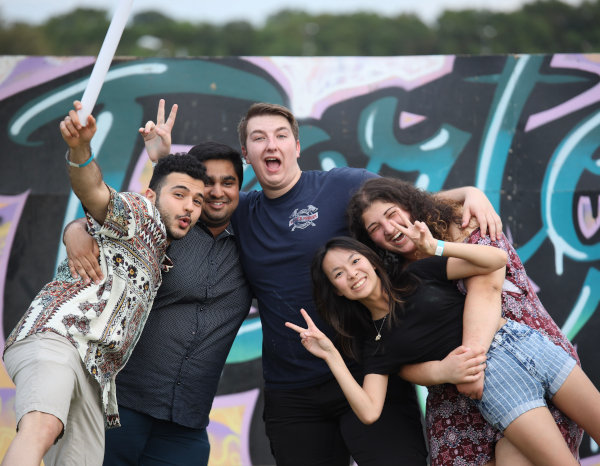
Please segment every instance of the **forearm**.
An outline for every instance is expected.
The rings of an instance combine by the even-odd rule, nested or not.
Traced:
[[[490,246],[475,244],[444,242],[443,256],[459,259],[468,262],[469,266],[474,266],[477,270],[469,270],[467,275],[461,275],[465,270],[460,263],[455,263],[447,270],[449,271],[448,278],[453,279],[462,278],[476,274],[488,274],[506,266],[507,256],[503,250]]]
[[[501,295],[505,272],[504,267],[490,274],[470,277],[464,281],[468,290],[465,301],[463,320],[463,337],[462,344],[473,349],[481,348],[485,353],[489,348],[490,344],[498,328],[501,317]]]
[[[460,187],[438,192],[434,195],[446,200],[450,200],[462,203],[463,204],[470,191],[471,192],[478,189],[469,185],[464,187]]]
[[[412,383],[424,386],[438,385],[439,384],[448,382],[447,380],[443,380],[442,374],[440,370],[440,361],[430,361],[422,363],[403,365],[399,373],[400,377]]]
[[[109,191],[103,180],[99,166],[93,160],[86,165],[79,167],[68,165],[68,170],[72,188],[75,194],[95,220],[102,224],[106,216],[110,195]],[[69,148],[68,159],[75,164],[81,165],[88,161],[92,154],[90,145]]]
[[[368,384],[365,377],[365,388],[361,387],[351,374],[339,352],[337,351],[325,360],[339,384],[352,409],[362,423],[371,424],[376,421],[380,417],[387,388],[387,376],[377,376],[369,377],[377,382]]]

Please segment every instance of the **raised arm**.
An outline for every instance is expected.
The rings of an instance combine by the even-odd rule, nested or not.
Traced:
[[[103,181],[101,172],[99,167],[92,158],[90,142],[96,130],[96,122],[92,115],[88,116],[86,126],[81,126],[77,112],[81,107],[80,101],[75,101],[73,108],[60,124],[61,135],[69,147],[67,155],[68,169],[73,191],[93,218],[101,224],[105,221],[110,197],[110,191]]]
[[[300,334],[302,344],[309,352],[325,361],[328,365],[343,391],[351,407],[359,419],[366,424],[371,424],[380,418],[387,391],[388,375],[368,374],[364,378],[362,387],[358,384],[348,369],[342,357],[329,338],[318,329],[306,311],[302,308],[301,313],[307,324],[307,329],[286,321],[286,326]]]
[[[491,273],[506,266],[507,254],[501,249],[486,245],[445,242],[434,239],[426,224],[417,220],[413,224],[406,215],[400,213],[404,226],[392,220],[391,224],[398,229],[415,244],[420,254],[425,257],[432,256],[436,254],[449,257],[447,265],[447,279],[453,280]],[[438,248],[443,249],[438,254]]]
[[[463,204],[463,210],[462,227],[464,228],[468,226],[472,217],[475,217],[479,225],[482,235],[485,235],[489,231],[490,238],[495,241],[502,230],[502,224],[501,219],[484,193],[476,187],[462,187],[440,192],[436,195],[442,198],[456,201]]]
[[[160,98],[157,112],[156,123],[152,121],[148,121],[145,126],[139,129],[139,133],[143,136],[147,153],[151,161],[156,162],[162,157],[170,154],[171,146],[171,134],[175,121],[178,108],[177,104],[173,105],[167,120],[165,122],[165,100]]]

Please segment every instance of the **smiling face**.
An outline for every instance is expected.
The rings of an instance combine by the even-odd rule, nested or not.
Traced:
[[[220,159],[210,159],[203,162],[206,168],[207,174],[209,181],[205,184],[204,195],[204,203],[201,218],[204,223],[211,231],[214,236],[220,234],[228,225],[233,214],[239,203],[239,180],[231,161]]]
[[[147,190],[146,195],[155,205],[159,212],[162,220],[165,225],[168,239],[173,240],[179,239],[186,235],[199,218],[202,210],[204,195],[204,185],[203,181],[193,178],[184,173],[174,172],[166,176],[161,185],[159,192],[157,193],[150,189]]]
[[[300,154],[300,142],[295,138],[288,120],[282,116],[267,114],[251,117],[247,123],[247,136],[242,152],[247,162],[251,164],[258,180],[266,196],[270,198],[278,198],[290,190],[300,178],[301,172],[298,162]]]
[[[335,248],[329,250],[324,257],[322,263],[322,267],[323,271],[337,291],[337,294],[351,300],[363,301],[367,301],[379,295],[381,291],[381,281],[370,261],[364,256],[355,251],[344,249]]]
[[[416,250],[415,244],[408,238],[404,236],[394,224],[406,225],[406,219],[411,220],[410,214],[397,204],[389,202],[379,201],[375,201],[362,213],[362,218],[365,228],[373,242],[379,247],[388,251],[405,256],[407,259],[412,260]]]

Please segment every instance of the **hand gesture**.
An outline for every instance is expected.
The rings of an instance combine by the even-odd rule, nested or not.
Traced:
[[[90,142],[96,131],[96,121],[92,115],[88,115],[86,127],[81,125],[77,111],[81,109],[82,105],[80,101],[74,101],[74,109],[70,111],[68,115],[61,122],[59,126],[63,138],[71,149],[83,149],[89,147]]]
[[[475,351],[464,346],[460,346],[448,354],[440,363],[440,368],[443,380],[447,383],[458,384],[468,384],[483,381],[486,357],[483,351]]]
[[[322,359],[326,359],[330,355],[337,351],[330,339],[318,329],[308,314],[304,309],[301,309],[301,313],[307,324],[307,328],[303,328],[290,322],[285,323],[286,327],[296,331],[300,336],[302,345],[312,354]]]
[[[480,190],[476,188],[471,188],[465,196],[463,207],[462,227],[466,228],[469,224],[472,217],[476,218],[483,236],[489,231],[489,235],[492,241],[496,241],[502,230],[502,221],[485,194]]]
[[[428,256],[434,255],[437,245],[437,240],[434,239],[427,225],[423,222],[416,220],[413,224],[410,220],[404,213],[400,213],[403,225],[391,219],[390,224],[396,228],[413,242],[419,251],[420,252]]]
[[[145,126],[139,129],[139,133],[143,136],[147,153],[152,162],[157,162],[160,158],[169,154],[171,149],[171,133],[175,121],[178,108],[177,104],[173,105],[169,115],[165,123],[165,100],[160,98],[157,112],[156,123],[152,121],[148,121]]]

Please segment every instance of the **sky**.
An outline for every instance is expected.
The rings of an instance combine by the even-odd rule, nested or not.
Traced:
[[[153,10],[177,20],[186,20],[192,22],[208,22],[219,24],[237,20],[246,20],[257,26],[261,26],[269,16],[283,9],[297,9],[313,14],[327,13],[336,14],[350,13],[360,11],[372,12],[387,16],[395,16],[401,14],[415,14],[428,23],[433,22],[444,10],[483,9],[498,11],[509,11],[517,9],[533,0],[306,0],[228,0],[224,2],[201,0],[133,0],[132,15],[139,12]],[[5,23],[22,22],[39,24],[54,16],[66,13],[81,7],[101,9],[107,10],[111,16],[120,2],[129,0],[0,0],[0,17]],[[580,5],[585,0],[561,0],[565,3]]]

